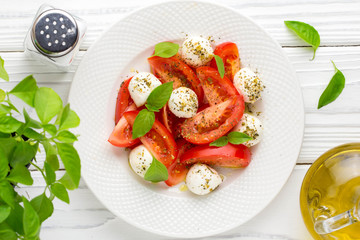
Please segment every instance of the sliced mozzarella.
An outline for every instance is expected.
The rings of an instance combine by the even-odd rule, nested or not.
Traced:
[[[214,169],[210,167],[205,164],[197,163],[199,164],[194,164],[190,169],[186,177],[186,183],[189,190],[194,193],[198,195],[204,195],[209,193],[216,189],[222,182],[222,179],[220,175]]]
[[[183,87],[179,87],[173,91],[168,102],[168,105],[171,112],[176,116],[182,118],[190,118],[196,115],[198,108],[198,101],[196,93],[191,89],[189,88]]]
[[[247,113],[244,113],[242,118],[235,128],[232,130],[244,133],[253,138],[254,139],[244,143],[242,143],[248,147],[249,147],[253,146],[257,144],[261,141],[263,134],[263,126],[260,120],[256,117]]]
[[[146,148],[144,145],[140,145],[130,151],[129,157],[129,161],[130,165],[134,172],[140,176],[140,177],[144,177],[146,172],[150,166],[153,160],[153,158],[151,154]]]
[[[213,57],[213,49],[209,41],[208,40],[201,37],[190,37],[185,40],[182,45],[181,52],[182,59],[188,64],[194,67],[198,67],[203,66],[210,62]]]
[[[161,85],[161,83],[153,74],[146,72],[141,72],[137,74],[131,79],[131,80],[128,87],[131,97],[135,103],[137,107],[144,105],[146,101],[152,90]]]
[[[251,69],[247,68],[242,68],[240,71],[235,74],[234,79],[234,85],[237,89],[239,93],[243,95],[244,99],[245,102],[249,103],[253,103],[257,101],[257,100],[261,98],[261,92],[263,91],[264,87],[263,83],[262,82],[258,77]]]

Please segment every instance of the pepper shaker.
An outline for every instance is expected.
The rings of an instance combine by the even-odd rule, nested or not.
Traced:
[[[52,65],[62,70],[67,70],[78,51],[86,30],[86,23],[81,19],[63,10],[47,5],[42,5],[39,9],[24,41],[25,53],[46,64]]]

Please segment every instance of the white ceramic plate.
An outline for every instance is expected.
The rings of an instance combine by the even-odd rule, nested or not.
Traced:
[[[251,20],[234,10],[215,4],[189,1],[177,1],[158,4],[138,10],[123,18],[104,33],[85,55],[76,73],[70,93],[69,101],[81,118],[81,124],[79,128],[80,140],[77,145],[82,161],[82,175],[88,186],[104,205],[120,218],[142,229],[162,235],[187,238],[207,236],[220,233],[243,224],[264,209],[279,192],[291,173],[298,156],[302,140],[304,125],[304,112],[301,91],[294,72],[288,60],[278,43],[271,38],[265,31]],[[176,188],[169,188],[162,184],[153,184],[144,182],[133,173],[128,165],[127,152],[122,149],[114,147],[106,141],[114,126],[114,110],[117,91],[121,82],[131,73],[130,69],[149,71],[146,59],[152,52],[155,44],[164,41],[178,41],[184,38],[186,34],[212,36],[216,44],[226,41],[235,42],[239,48],[242,64],[257,71],[266,85],[262,103],[257,108],[261,109],[264,128],[264,139],[253,151],[252,162],[246,169],[231,171],[226,180],[217,190],[207,196],[199,197],[186,192],[181,192]]]

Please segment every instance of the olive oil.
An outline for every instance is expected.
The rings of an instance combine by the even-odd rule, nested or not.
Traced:
[[[360,239],[360,222],[356,222],[351,225],[328,234],[318,235],[314,229],[314,222],[318,220],[324,220],[342,213],[353,208],[360,199],[360,144],[346,144],[333,149],[322,155],[311,167],[306,175],[301,189],[300,198],[301,209],[305,224],[314,238],[320,240],[324,239],[329,240],[335,239],[342,240],[353,240]]]

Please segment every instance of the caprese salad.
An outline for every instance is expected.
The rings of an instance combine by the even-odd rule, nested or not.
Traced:
[[[243,168],[249,165],[251,158],[251,147],[259,143],[262,137],[263,129],[261,121],[254,115],[245,111],[247,104],[252,104],[260,99],[264,87],[263,83],[255,73],[249,68],[241,68],[239,53],[237,45],[231,42],[225,42],[215,46],[207,39],[198,36],[186,38],[182,44],[167,42],[156,44],[154,54],[148,58],[151,72],[140,72],[121,83],[117,98],[115,113],[115,127],[108,140],[113,146],[130,148],[129,161],[131,167],[136,174],[148,181],[155,182],[163,181],[169,186],[173,186],[185,181],[188,189],[195,194],[204,195],[213,191],[223,182],[223,178],[212,166]]]

